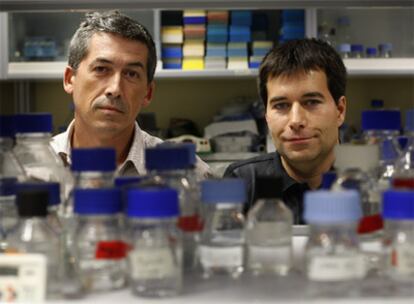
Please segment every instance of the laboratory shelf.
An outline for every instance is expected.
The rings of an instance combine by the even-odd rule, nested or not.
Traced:
[[[373,75],[378,76],[414,76],[414,58],[380,58],[376,59],[348,59],[344,60],[349,76],[369,76]],[[7,79],[61,79],[67,62],[9,62],[8,67]],[[257,69],[239,70],[167,70],[157,69],[155,77],[159,79],[196,78],[252,78],[257,77],[258,73]]]

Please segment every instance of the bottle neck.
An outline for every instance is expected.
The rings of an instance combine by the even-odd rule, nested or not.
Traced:
[[[16,143],[19,144],[23,144],[38,143],[40,142],[45,143],[49,143],[51,139],[51,133],[42,133],[38,132],[40,133],[20,133],[16,134]]]

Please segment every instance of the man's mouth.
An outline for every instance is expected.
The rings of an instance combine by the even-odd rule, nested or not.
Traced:
[[[114,107],[108,106],[102,106],[97,109],[99,109],[105,111],[112,112],[123,113],[122,111]]]

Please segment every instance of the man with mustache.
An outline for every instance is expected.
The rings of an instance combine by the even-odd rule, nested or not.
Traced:
[[[85,19],[75,33],[70,43],[68,65],[65,70],[63,85],[66,92],[72,95],[75,107],[73,120],[66,131],[54,137],[52,144],[53,148],[70,164],[70,148],[105,147],[113,147],[116,151],[118,168],[117,175],[145,175],[144,152],[145,148],[155,146],[163,141],[141,130],[136,121],[137,116],[142,108],[149,105],[153,96],[154,88],[154,75],[157,61],[154,41],[146,28],[134,20],[117,12],[110,12],[100,13],[96,12],[87,14]],[[196,172],[199,177],[207,176],[208,172],[208,166],[198,158],[196,166]]]
[[[331,169],[335,160],[334,147],[339,141],[339,135],[338,128],[344,123],[346,108],[346,69],[341,58],[331,46],[324,42],[316,39],[304,39],[286,42],[272,49],[264,58],[259,69],[259,94],[266,108],[265,116],[269,130],[276,148],[276,152],[232,164],[227,169],[224,176],[243,177],[247,183],[249,194],[248,208],[256,201],[255,190],[255,177],[261,175],[272,176],[281,175],[283,179],[283,199],[293,212],[295,225],[303,223],[303,195],[306,190],[320,188],[323,174]]]

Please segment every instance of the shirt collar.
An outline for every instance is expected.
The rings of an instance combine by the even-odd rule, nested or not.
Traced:
[[[303,185],[303,183],[300,183],[295,180],[290,176],[288,174],[283,165],[281,160],[281,156],[276,151],[274,159],[274,167],[276,171],[277,172],[282,176],[283,182],[283,192],[284,192],[293,187],[296,185]]]
[[[117,175],[142,175],[146,173],[144,161],[144,141],[142,131],[139,126],[137,122],[135,122],[134,131],[134,135],[130,150],[125,161],[118,167],[117,171]],[[71,140],[73,135],[74,125],[74,120],[72,120],[67,129],[63,135],[66,140],[61,143],[59,154],[64,162],[68,165],[72,164],[71,163]]]

